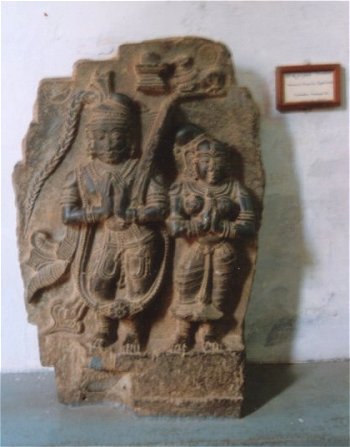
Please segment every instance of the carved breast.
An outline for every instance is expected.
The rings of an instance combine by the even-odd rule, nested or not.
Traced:
[[[190,193],[185,196],[183,207],[184,205],[184,210],[189,216],[198,214],[202,211],[204,204],[204,200],[202,196],[196,195],[192,193]]]
[[[237,217],[239,213],[239,205],[233,202],[233,200],[229,197],[221,197],[217,199],[217,209],[219,216],[223,219],[231,220],[235,220]]]
[[[237,217],[239,213],[239,206],[234,199],[234,186],[230,183],[226,183],[226,184],[211,188],[209,191],[201,191],[197,185],[193,184],[187,184],[183,194],[183,206],[184,212],[189,216],[199,215],[203,210],[210,211],[216,210],[220,218],[234,221]]]

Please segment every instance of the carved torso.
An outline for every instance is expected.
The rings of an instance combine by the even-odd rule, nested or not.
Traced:
[[[102,198],[109,193],[112,197],[114,208],[114,214],[117,214],[121,208],[125,206],[130,194],[131,188],[135,175],[135,169],[137,164],[137,160],[128,160],[122,166],[116,165],[110,165],[103,163],[98,160],[93,160],[86,165],[78,167],[68,174],[62,195],[61,202],[62,206],[69,205],[80,206],[84,208],[101,206]]]
[[[215,213],[218,219],[222,220],[233,221],[237,219],[239,212],[239,193],[240,191],[238,182],[230,180],[218,186],[200,185],[195,182],[188,181],[181,184],[178,189],[175,185],[174,191],[179,190],[175,194],[179,196],[181,205],[179,215],[186,219],[196,218],[204,214],[211,215]],[[201,242],[212,242],[220,240],[225,237],[221,235],[211,236],[206,235],[198,237]]]
[[[94,160],[85,166],[79,167],[68,175],[65,189],[67,190],[67,202],[65,194],[62,199],[62,204],[69,203],[68,199],[75,198],[76,204],[81,200],[82,206],[86,207],[91,206],[97,206],[101,204],[101,197],[106,194],[111,190],[113,191],[113,201],[115,204],[115,211],[117,211],[117,207],[121,201],[123,196],[127,196],[135,176],[135,169],[137,164],[137,160],[128,160],[122,166],[116,165],[110,165],[103,163],[98,160]]]

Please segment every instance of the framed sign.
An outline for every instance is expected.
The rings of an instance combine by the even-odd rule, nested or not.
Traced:
[[[279,111],[305,110],[322,107],[335,107],[340,105],[340,64],[324,64],[322,65],[281,66],[276,68],[276,106]]]

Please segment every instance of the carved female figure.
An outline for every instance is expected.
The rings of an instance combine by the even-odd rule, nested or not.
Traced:
[[[172,236],[184,238],[187,242],[186,246],[175,270],[174,280],[175,302],[172,309],[178,321],[176,337],[173,348],[178,351],[187,351],[192,345],[191,334],[193,326],[198,324],[204,326],[204,350],[215,350],[223,348],[218,338],[217,325],[225,315],[227,302],[235,299],[231,295],[233,282],[239,268],[235,240],[244,236],[254,235],[255,230],[253,209],[248,193],[229,171],[228,148],[222,143],[213,138],[200,128],[190,123],[177,132],[174,153],[180,172],[179,178],[172,187],[170,193],[171,211],[167,224]]]
[[[136,209],[130,208],[131,191],[135,177],[137,162],[134,152],[133,104],[129,98],[120,94],[113,94],[91,109],[86,131],[91,159],[86,165],[79,166],[68,175],[61,199],[63,220],[66,225],[79,225],[84,233],[80,238],[77,257],[77,275],[81,294],[88,304],[99,315],[100,327],[94,339],[95,346],[105,346],[108,342],[114,318],[128,319],[129,328],[123,347],[130,352],[140,351],[137,323],[137,315],[155,295],[162,274],[161,263],[165,261],[157,251],[157,246],[161,243],[159,234],[147,224],[162,221],[167,211],[167,198],[160,178],[155,176],[149,180],[146,196],[145,205]]]

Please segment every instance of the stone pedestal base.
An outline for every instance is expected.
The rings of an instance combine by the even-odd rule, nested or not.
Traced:
[[[243,398],[242,390],[243,386],[243,359],[241,353],[226,352],[210,353],[193,352],[184,355],[172,353],[163,354],[155,358],[147,357],[141,358],[136,362],[137,366],[131,376],[132,386],[131,396],[132,400],[132,407],[141,414],[202,415],[231,415],[239,417]],[[129,371],[132,367],[132,360],[122,355],[117,358],[116,366],[118,370]]]
[[[244,352],[221,351],[212,353],[195,351],[186,354],[164,353],[154,357],[148,354],[118,354],[114,359],[114,368],[112,357],[106,358],[98,356],[90,357],[88,366],[82,369],[80,379],[76,382],[78,389],[73,385],[70,390],[56,367],[56,376],[60,400],[65,403],[109,401],[123,403],[132,408],[139,415],[182,415],[227,416],[240,417],[243,400],[244,376]]]

